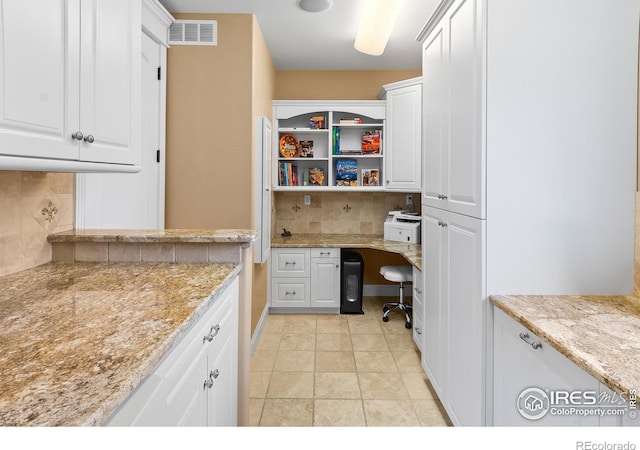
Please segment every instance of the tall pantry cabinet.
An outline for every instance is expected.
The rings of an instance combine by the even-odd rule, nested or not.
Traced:
[[[637,0],[562,0],[443,0],[418,37],[423,47],[423,232],[425,335],[423,365],[454,425],[492,425],[492,312],[488,296],[496,294],[629,294],[633,291],[634,241],[634,203],[636,183],[637,85],[639,6]]]

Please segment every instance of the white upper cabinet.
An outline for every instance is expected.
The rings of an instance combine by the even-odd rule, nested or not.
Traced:
[[[485,218],[485,173],[484,169],[483,88],[484,25],[482,4],[477,1],[455,1],[443,18],[423,42],[424,116],[424,148],[423,171],[424,177],[423,204],[479,218]]]
[[[80,171],[136,171],[139,158],[140,134],[140,54],[141,2],[128,0],[96,0],[90,1],[70,0],[0,0],[0,169]]]
[[[422,166],[422,79],[420,77],[385,85],[378,96],[386,101],[386,138],[385,179],[384,189],[390,191],[419,192],[422,187],[421,177]]]

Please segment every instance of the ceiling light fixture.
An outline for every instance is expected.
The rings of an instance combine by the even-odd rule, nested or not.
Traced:
[[[332,6],[332,0],[298,0],[298,6],[305,11],[310,12],[320,12],[324,11],[328,9]]]
[[[354,48],[363,53],[377,56],[383,53],[394,26],[397,20],[405,0],[366,0],[363,4],[364,9],[354,43]]]

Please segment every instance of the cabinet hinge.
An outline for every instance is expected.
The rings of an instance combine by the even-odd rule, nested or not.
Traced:
[[[160,65],[157,69],[157,79],[160,80],[161,80],[161,69]]]
[[[156,155],[156,159],[157,163],[160,163],[160,151],[158,148]]]

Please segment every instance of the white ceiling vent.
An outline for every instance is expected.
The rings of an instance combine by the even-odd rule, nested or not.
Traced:
[[[170,25],[169,34],[169,45],[217,45],[217,21],[213,20],[178,20]]]

